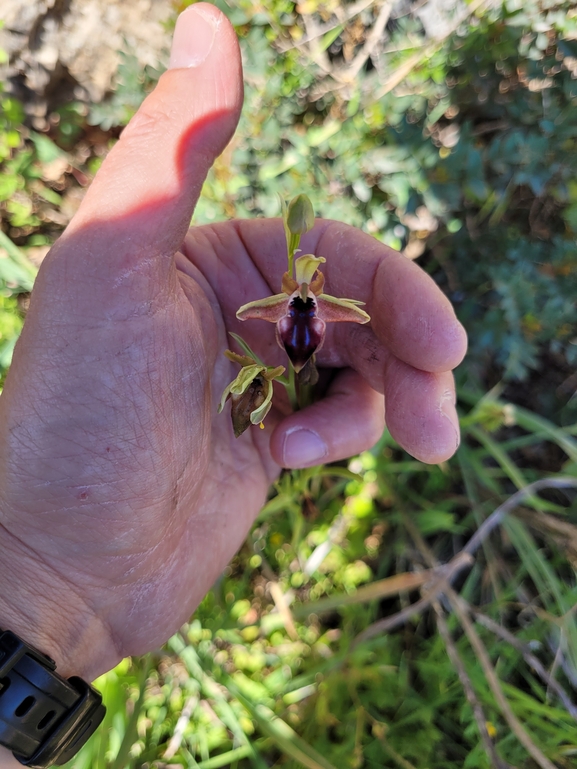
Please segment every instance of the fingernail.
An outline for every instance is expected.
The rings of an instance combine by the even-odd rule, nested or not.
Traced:
[[[173,37],[170,59],[169,68],[190,68],[197,67],[205,61],[213,46],[216,30],[217,19],[208,12],[191,6],[178,17]]]
[[[284,440],[283,453],[284,467],[297,468],[311,466],[320,462],[328,455],[328,447],[316,432],[305,428],[298,427],[288,431]]]

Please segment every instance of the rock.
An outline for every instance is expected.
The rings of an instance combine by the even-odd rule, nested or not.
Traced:
[[[448,34],[454,22],[455,18],[466,10],[466,5],[460,0],[430,0],[415,9],[414,14],[422,23],[426,34],[428,38],[437,39],[441,39]]]
[[[8,63],[0,71],[0,77],[14,94],[23,101],[29,114],[40,119],[58,103],[73,98],[94,102],[100,101],[111,87],[119,62],[119,51],[125,51],[136,56],[141,65],[164,69],[167,63],[170,35],[163,23],[175,15],[170,4],[162,0],[0,0],[0,19],[4,20],[0,33],[0,48],[8,53]]]

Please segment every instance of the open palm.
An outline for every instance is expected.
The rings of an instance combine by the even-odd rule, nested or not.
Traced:
[[[238,370],[221,353],[231,345],[230,330],[241,334],[269,366],[287,363],[270,324],[235,319],[239,305],[278,292],[287,261],[281,220],[240,221],[193,229],[185,233],[207,169],[235,131],[242,99],[241,63],[233,30],[215,7],[198,3],[182,14],[176,29],[172,65],[111,152],[69,228],[46,258],[37,280],[28,317],[0,403],[0,532],[4,554],[1,578],[13,589],[0,599],[0,625],[27,628],[27,640],[53,655],[63,672],[93,677],[112,666],[121,655],[141,653],[161,643],[186,619],[243,540],[281,466],[296,467],[340,459],[371,446],[383,430],[385,407],[389,430],[408,450],[424,461],[437,462],[449,457],[459,443],[451,369],[464,356],[465,336],[448,303],[421,269],[381,244],[348,226],[321,220],[303,240],[302,249],[326,257],[327,291],[365,301],[372,320],[368,326],[334,324],[318,357],[319,367],[333,370],[324,398],[304,411],[289,415],[282,398],[267,418],[264,431],[253,427],[236,441],[228,413],[216,414],[217,399]]]

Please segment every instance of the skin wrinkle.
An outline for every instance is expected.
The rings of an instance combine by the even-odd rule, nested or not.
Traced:
[[[146,157],[149,147],[154,144],[158,136],[163,134],[170,135],[172,131],[172,126],[182,124],[181,105],[176,103],[167,95],[159,96],[159,88],[153,101],[145,100],[124,131],[124,147],[130,141],[132,151],[137,156]],[[155,187],[158,192],[162,191],[162,195],[171,198],[178,196],[182,188],[190,189],[190,185],[183,180],[180,173],[175,173],[175,168],[178,168],[179,160],[178,155],[173,159],[173,164],[167,163],[159,168],[158,163],[154,163]],[[149,194],[150,185],[142,185],[143,191],[139,197],[133,185],[130,190],[130,196],[126,196],[136,209],[140,201],[147,202]],[[194,107],[187,123],[191,125],[194,121]],[[197,180],[192,186],[195,191],[200,186]],[[131,158],[125,158],[125,163],[130,166]],[[162,126],[167,126],[163,132]],[[171,249],[171,255],[175,252]]]
[[[397,375],[391,376],[392,388],[388,394],[392,399],[393,406],[389,410],[388,418],[389,426],[394,437],[400,425],[410,416],[414,427],[407,446],[410,452],[417,455],[427,462],[439,462],[438,456],[446,453],[449,436],[445,433],[439,433],[440,424],[437,418],[439,413],[437,408],[431,413],[422,412],[422,404],[434,398],[438,402],[440,395],[436,393],[449,374],[437,374],[414,371],[410,376],[406,376],[404,380]],[[451,426],[451,451],[454,446],[454,436],[457,429],[450,418]],[[415,400],[411,394],[417,390],[422,394],[422,401]],[[445,391],[452,390],[445,385]],[[404,397],[408,392],[409,400]]]
[[[243,251],[243,255],[245,259],[250,260],[249,251],[243,233],[242,221],[237,221],[233,223],[233,227]],[[273,290],[270,282],[263,273],[258,264],[254,264],[256,274],[258,278],[264,286],[265,296],[279,292]],[[257,291],[257,286],[255,286],[255,292]]]
[[[340,328],[342,324],[335,324],[336,330],[342,341],[336,343],[344,350],[347,364],[358,372],[370,385],[376,391],[383,394],[387,363],[391,358],[391,354],[378,340],[369,324],[365,325],[356,325],[351,329]],[[365,366],[359,366],[359,359],[365,362]]]
[[[223,455],[219,456],[220,463],[210,464],[207,470],[208,474],[216,477],[216,466],[220,464],[219,471],[224,467],[228,470],[225,484],[219,484],[223,492],[227,487],[235,488],[239,478],[245,480],[248,476],[251,468],[248,449],[256,448],[261,462],[260,469],[268,480],[271,474],[268,468],[272,463],[263,460],[264,452],[268,447],[269,435],[270,435],[268,426],[264,431],[258,430],[252,430],[249,436],[242,436],[248,438],[249,444],[241,440],[234,442],[238,449],[228,456],[228,461]],[[258,505],[259,510],[265,500],[268,487],[271,481],[266,480],[263,486],[262,498]],[[255,486],[261,484],[257,477],[257,471],[253,468],[252,473]],[[281,469],[274,463],[275,472],[273,480],[277,477]],[[227,430],[232,429],[227,419]],[[268,415],[267,424],[271,421]],[[266,449],[264,445],[266,440]]]
[[[56,463],[55,467],[61,470],[62,460],[66,455],[61,455],[54,459]],[[51,486],[58,485],[63,481],[68,480],[68,476],[65,476],[61,479],[54,479],[50,484]],[[67,443],[71,442],[78,446],[81,450],[86,448],[86,444],[67,439]],[[90,468],[87,468],[87,472],[90,478],[94,473],[94,469]],[[142,458],[139,456],[134,457],[137,461],[141,461]],[[147,466],[142,469],[147,472],[150,470]],[[98,457],[100,459],[100,451]],[[75,458],[75,454],[71,456]],[[48,463],[52,465],[52,462]]]
[[[10,539],[17,542],[18,548],[28,560],[30,565],[42,564],[49,574],[55,575],[58,579],[79,602],[79,606],[84,607],[89,617],[104,629],[105,635],[113,641],[113,648],[117,649],[114,643],[114,635],[111,628],[107,625],[105,618],[97,615],[91,608],[87,600],[79,593],[73,580],[69,579],[67,575],[54,568],[44,557],[43,553],[35,549],[21,539],[15,536],[0,523],[0,527]],[[18,615],[24,608],[20,603],[14,604],[10,601],[12,593],[6,590],[5,598],[13,607]],[[35,595],[39,597],[38,589],[47,586],[45,573],[43,579],[35,581]],[[60,622],[53,640],[61,639],[63,634],[63,627]],[[74,622],[74,616],[71,610],[67,615],[68,621]],[[52,597],[48,598],[43,598],[51,608]],[[44,627],[45,631],[50,638],[50,627]],[[25,570],[20,569],[20,575],[29,573]],[[56,589],[55,594],[61,595],[60,589]],[[84,617],[85,613],[81,611],[79,617]],[[47,618],[53,616],[50,611]]]
[[[207,411],[202,413],[212,413],[212,402],[217,400],[220,393],[216,392],[218,376],[218,369],[224,369],[223,362],[230,363],[218,354],[226,345],[226,332],[223,322],[219,323],[216,319],[221,317],[220,305],[209,283],[195,265],[182,254],[178,252],[177,259],[181,256],[182,264],[195,274],[191,275],[187,272],[182,272],[181,282],[190,281],[188,288],[190,292],[195,289],[195,298],[201,290],[201,301],[203,305],[198,320],[200,330],[199,337],[199,346],[202,345],[203,354],[213,372],[205,388],[205,395]],[[211,327],[209,331],[215,330],[218,338],[218,345],[207,347],[206,339],[210,334],[206,332],[206,325]],[[188,377],[192,377],[193,365],[188,368]],[[194,362],[200,369],[201,358]],[[197,287],[193,282],[197,281],[203,285]],[[183,282],[183,290],[186,295],[186,289]],[[209,307],[203,306],[205,302]],[[185,243],[182,248],[187,248]]]
[[[209,326],[215,329],[224,347],[226,332],[223,323],[218,323],[216,319],[221,317],[222,311],[219,301],[210,284],[203,274],[184,253],[187,248],[186,238],[180,251],[176,253],[175,260],[177,274],[183,290],[188,300],[195,303],[195,308],[199,315],[199,322],[200,328],[205,329]],[[211,347],[206,351],[212,353],[208,359],[212,364],[216,357],[216,351]]]
[[[259,456],[261,464],[266,474],[268,487],[279,478],[281,467],[270,458],[270,437],[272,430],[267,426],[264,430],[266,441],[262,439],[262,431],[253,430],[251,436],[253,445]],[[267,418],[269,424],[275,421],[271,414],[277,409],[273,409]]]
[[[235,222],[233,230],[237,237],[236,243],[230,243],[223,239],[221,233],[224,229],[210,225],[192,230],[189,242],[185,244],[185,253],[194,236],[200,229],[202,236],[206,237],[217,258],[219,268],[225,267],[229,269],[234,279],[237,280],[243,276],[243,271],[235,269],[245,261],[250,259],[242,233],[241,222]],[[262,292],[265,297],[273,292],[270,285],[258,267],[253,264],[256,274],[255,279],[254,294],[259,294],[261,288],[257,281],[263,284]],[[240,324],[219,301],[219,310],[228,327]],[[203,277],[208,281],[215,296],[219,285],[212,286],[213,282],[220,284],[225,283],[220,275],[207,277],[203,272]],[[202,272],[202,260],[197,257],[194,243],[189,258],[195,266],[199,266]],[[280,350],[273,337],[268,344],[268,351],[273,349],[280,360]],[[236,369],[232,363],[228,362],[227,368],[231,379],[236,375]],[[224,347],[229,347],[233,344],[231,339],[225,335]],[[259,346],[256,351],[261,352],[262,356],[269,358]],[[239,246],[243,253],[238,258]],[[263,331],[266,335],[268,329]]]
[[[119,288],[123,288],[126,283],[133,283],[134,278],[142,274],[146,273],[149,269],[153,268],[157,269],[158,261],[158,257],[152,256],[152,257],[140,260],[140,261],[131,263],[127,268],[120,272],[116,278],[110,285],[111,290],[115,290]],[[136,311],[137,307],[132,309]]]
[[[116,386],[116,379],[118,375],[118,373],[114,378],[114,380],[110,386],[113,390]],[[120,373],[120,375],[122,375],[126,377],[129,376],[127,377],[135,376],[132,374],[125,375],[121,368]],[[121,354],[119,353],[123,351],[118,351],[120,352],[116,354]],[[136,375],[138,375],[138,372],[136,372]],[[148,370],[150,373],[150,368]]]
[[[66,535],[72,521],[84,527],[83,533],[78,533],[78,538],[73,540],[69,536],[66,541],[68,545],[81,545],[81,552],[85,551],[85,541],[86,533],[96,526],[91,504],[86,504],[86,511],[81,507],[67,507],[64,503],[58,510],[59,514],[70,511],[70,517],[62,516],[64,520],[62,525],[58,528],[52,524],[53,535],[50,540],[60,537],[59,530],[61,528]],[[48,517],[51,521],[53,517],[53,510],[38,510],[27,525],[24,532],[30,539],[30,543],[35,541],[31,534],[38,533],[41,537],[45,536],[45,529],[41,518]],[[115,534],[115,528],[119,526],[125,527],[126,522],[122,519],[117,517],[117,507],[115,504],[112,508],[113,515],[107,517],[107,537],[106,542],[117,549],[121,543],[121,536]],[[16,539],[22,539],[15,530],[11,530]],[[138,511],[145,510],[147,506],[143,505],[138,507]],[[126,538],[132,541],[132,537],[129,533]],[[91,541],[96,543],[96,538],[92,536]],[[34,524],[38,520],[38,525]],[[7,526],[3,527],[8,530]]]
[[[172,256],[169,245],[152,249],[149,242],[150,234],[137,239],[132,233],[135,227],[129,228],[120,221],[109,223],[94,223],[101,233],[94,248],[100,250],[108,246],[112,253],[119,254],[110,273],[102,271],[102,267],[97,260],[90,260],[83,252],[90,253],[85,242],[77,247],[82,266],[67,259],[67,245],[78,235],[70,235],[67,230],[50,250],[43,263],[47,265],[39,274],[39,280],[46,285],[46,290],[63,301],[81,311],[86,311],[86,286],[88,285],[108,301],[115,296],[114,291],[107,295],[114,286],[115,280],[111,281],[111,275],[128,275],[130,281],[123,280],[122,290],[126,292],[128,286],[132,292],[149,283],[164,293],[162,277],[166,275]],[[147,292],[150,298],[155,298],[157,290]],[[107,236],[107,226],[111,232]]]
[[[103,323],[96,328],[83,329],[74,340],[68,339],[64,344],[64,349],[70,346],[71,342],[75,342],[73,348],[83,346],[85,350],[81,359],[76,361],[73,367],[83,373],[86,363],[99,362],[102,358],[103,353],[91,354],[93,348],[91,337],[93,333],[100,335],[106,327],[107,323]],[[124,359],[130,360],[134,352],[138,353],[133,360],[139,360],[141,356],[139,347],[137,343],[139,338],[144,332],[139,330],[143,317],[134,317],[108,319],[108,323],[112,329],[127,322],[132,322],[136,320],[138,333],[130,333],[130,341],[125,343],[120,349],[116,350],[115,354],[121,363]],[[170,312],[171,308],[161,308],[157,307],[146,313],[146,321],[151,322],[161,322],[162,317]],[[58,377],[59,373],[58,368],[53,365],[47,369]],[[49,387],[49,377],[47,377],[43,387]],[[62,388],[64,383],[58,380],[58,389]],[[101,378],[105,372],[99,371]],[[123,336],[127,329],[122,328]],[[107,353],[110,354],[110,347]]]
[[[412,321],[416,326],[414,336],[418,339],[421,344],[430,344],[434,337],[432,325],[427,317],[421,315]]]
[[[89,428],[83,416],[82,422],[81,435],[77,438],[71,437],[70,432],[71,423],[67,415],[57,423],[53,421],[49,426],[45,425],[42,434],[47,434],[55,438],[60,438],[65,445],[71,445],[81,449],[88,449],[95,459],[109,458],[104,457],[101,450],[96,451],[91,446],[91,440],[100,433],[100,429],[102,422],[95,417],[94,426],[94,432]],[[120,405],[114,412],[115,416],[120,417],[120,419],[113,420],[118,424],[123,422],[127,418]],[[136,436],[123,435],[123,445],[129,447],[136,442]],[[76,459],[76,454],[59,453],[55,458],[59,462],[69,457]],[[111,405],[102,400],[103,404],[109,409]],[[127,420],[126,425],[132,427],[131,423]],[[48,462],[53,457],[45,457]],[[72,413],[76,410],[73,408]]]
[[[366,294],[366,309],[370,316],[374,311],[374,289],[376,275],[381,266],[388,258],[388,254],[380,255],[367,255],[366,250],[362,254],[355,254],[356,258],[360,257],[363,262],[372,266],[372,272],[366,276],[366,265],[363,270],[357,270],[356,273],[363,273],[363,284],[359,285],[355,280],[355,273],[350,274],[344,273],[344,280],[347,284],[346,291],[342,291],[345,286],[333,289],[331,283],[331,265],[329,260],[321,267],[327,281],[326,293],[332,293],[332,289],[344,296],[355,296]],[[351,233],[353,228],[338,222],[328,221],[321,234],[316,249],[317,255],[323,255],[324,245],[325,240],[329,241],[328,249],[334,252],[334,248],[330,248],[330,239],[335,238],[338,244],[337,251],[341,251],[346,235]],[[367,293],[367,285],[371,290]],[[374,247],[375,253],[378,247]],[[381,250],[382,244],[379,244]]]

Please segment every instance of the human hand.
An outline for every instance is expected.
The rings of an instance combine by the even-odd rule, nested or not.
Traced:
[[[0,627],[10,628],[55,659],[62,674],[95,678],[127,654],[140,654],[160,644],[185,621],[242,542],[281,466],[296,467],[337,460],[372,446],[384,429],[384,391],[389,430],[406,449],[425,462],[438,462],[452,455],[459,441],[451,371],[465,352],[465,335],[450,306],[427,275],[399,254],[347,225],[321,221],[302,239],[302,249],[328,258],[324,271],[330,294],[364,300],[372,320],[368,326],[332,324],[317,364],[335,372],[324,398],[304,411],[288,415],[282,404],[267,416],[265,431],[252,428],[235,441],[228,415],[215,413],[222,392],[237,370],[221,353],[231,343],[227,331],[237,331],[271,365],[284,362],[271,325],[236,321],[235,312],[241,304],[279,291],[286,257],[282,220],[238,221],[186,230],[206,172],[235,130],[242,102],[242,75],[237,41],[228,22],[213,6],[200,2],[179,17],[169,69],[105,161],[73,221],[43,263],[0,404],[0,546]]]

